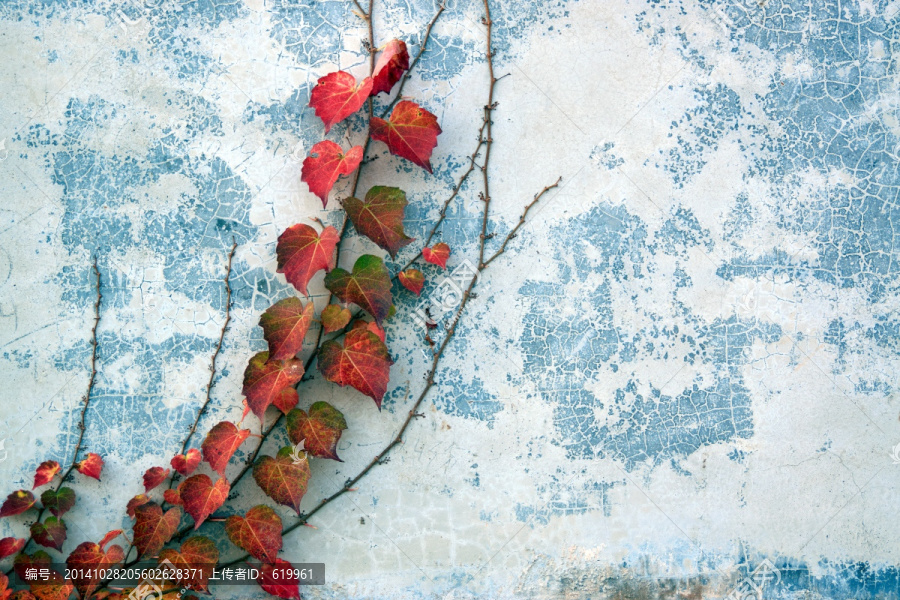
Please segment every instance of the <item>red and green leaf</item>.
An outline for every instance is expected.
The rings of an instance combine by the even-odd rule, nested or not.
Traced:
[[[59,463],[51,460],[41,463],[37,469],[34,478],[34,484],[32,490],[48,483],[59,473],[61,469]]]
[[[279,237],[276,248],[278,264],[277,272],[284,274],[288,282],[303,294],[307,295],[307,286],[311,278],[321,269],[330,270],[335,267],[335,248],[340,237],[336,229],[330,226],[324,228],[320,235],[313,227],[303,224],[297,224],[285,230]]]
[[[266,410],[285,388],[293,386],[300,381],[304,373],[303,362],[297,359],[279,360],[269,360],[269,352],[260,352],[251,358],[244,374],[242,393],[246,396],[248,404],[256,416],[262,421]]]
[[[304,448],[306,452],[319,458],[327,458],[340,461],[337,452],[337,446],[342,433],[347,427],[346,421],[342,413],[327,402],[319,401],[311,406],[308,414],[302,410],[298,409],[293,410],[287,415],[286,426],[289,438],[294,445],[304,442]]]
[[[143,481],[146,493],[158,486],[168,477],[170,470],[158,466],[154,466],[146,471],[143,476]]]
[[[418,269],[411,268],[404,271],[399,272],[398,277],[399,281],[405,288],[419,296],[424,286],[424,274]]]
[[[264,456],[257,461],[253,468],[253,477],[261,489],[271,498],[279,504],[291,507],[299,514],[300,503],[307,490],[310,471],[308,460],[305,453],[301,452],[295,454],[292,447],[284,447],[278,453],[276,457]]]
[[[219,559],[219,552],[214,543],[209,539],[203,536],[196,536],[187,539],[178,550],[166,549],[159,553],[160,562],[167,560],[173,565],[169,568],[190,576],[178,580],[177,583],[187,588],[205,592],[208,588],[208,582]]]
[[[232,456],[250,434],[250,430],[244,429],[238,429],[236,425],[228,421],[224,421],[217,424],[210,430],[201,446],[203,457],[210,465],[212,469],[220,475],[224,477],[225,470]]]
[[[134,535],[134,544],[140,555],[156,555],[172,537],[176,531],[181,518],[181,508],[176,506],[163,513],[162,509],[157,503],[148,503],[134,508],[136,522],[133,529]]]
[[[32,537],[35,542],[43,546],[55,549],[60,552],[67,536],[65,522],[55,516],[48,516],[42,524],[42,522],[36,522],[32,524],[30,529]]]
[[[280,410],[283,414],[287,414],[292,409],[296,406],[299,400],[299,395],[296,389],[292,387],[287,387],[278,394],[273,401],[273,405]]]
[[[371,120],[370,134],[372,139],[384,142],[391,154],[407,159],[431,173],[430,157],[434,148],[437,144],[437,137],[442,131],[437,122],[437,117],[413,102],[401,101],[394,107],[389,122],[374,116]]]
[[[260,568],[260,573],[257,580],[263,590],[272,595],[287,600],[300,600],[299,583],[295,570],[290,563],[281,559],[276,559],[275,564],[263,564]]]
[[[147,495],[142,493],[137,495],[130,499],[126,506],[126,512],[131,518],[135,518],[135,509],[140,506],[144,505],[151,502],[151,498]]]
[[[104,463],[100,455],[95,453],[88,453],[87,457],[75,464],[75,469],[80,473],[84,475],[95,479],[100,480],[102,468]]]
[[[225,530],[228,537],[233,543],[264,563],[272,564],[276,559],[277,555],[282,546],[282,521],[273,509],[264,505],[259,505],[250,509],[245,516],[235,515],[228,517],[225,524]]]
[[[194,527],[195,531],[210,514],[223,505],[230,491],[230,483],[223,477],[218,479],[214,484],[208,475],[198,474],[187,479],[179,485],[179,491],[185,510],[195,521]]]
[[[310,325],[315,315],[313,302],[309,302],[304,305],[299,298],[291,297],[279,301],[270,307],[262,314],[259,323],[263,330],[264,337],[268,344],[271,359],[282,360],[293,358],[302,348],[303,342]]]
[[[350,175],[357,169],[363,158],[363,147],[355,146],[345,153],[339,144],[328,140],[317,143],[313,146],[308,157],[303,162],[301,173],[301,180],[309,186],[310,191],[321,199],[324,208],[327,204],[329,193],[339,177]]]
[[[393,87],[400,79],[405,71],[409,70],[409,55],[405,42],[395,39],[387,43],[375,65],[373,78],[374,82],[371,95],[374,96],[382,92],[390,92]]]
[[[325,278],[325,286],[343,302],[351,302],[355,303],[371,314],[379,324],[388,314],[392,305],[390,275],[382,260],[374,255],[362,255],[355,262],[352,273],[340,268],[333,269]]]
[[[367,328],[356,328],[350,330],[344,338],[343,345],[333,340],[326,341],[320,349],[318,367],[326,379],[342,386],[351,386],[374,400],[379,409],[388,384],[390,367],[393,362],[383,341]]]
[[[44,491],[41,495],[41,501],[44,507],[48,510],[55,516],[60,517],[71,509],[74,505],[76,501],[76,494],[70,487],[62,487],[57,490],[49,489]]]
[[[423,248],[422,254],[425,261],[431,264],[437,265],[443,269],[446,268],[446,264],[450,254],[451,250],[449,245],[443,242],[441,242],[430,248],[427,247]]]
[[[336,304],[330,304],[321,312],[321,320],[325,333],[330,333],[341,329],[348,324],[352,316],[351,311]]]
[[[21,514],[31,508],[35,503],[34,495],[30,491],[24,490],[18,490],[9,494],[7,498],[0,507],[0,518],[10,516]]]
[[[199,450],[195,448],[191,448],[184,454],[177,454],[170,462],[171,466],[180,474],[183,476],[188,476],[194,472],[201,460],[201,454]]]
[[[368,191],[364,202],[354,197],[347,198],[341,202],[358,233],[367,237],[380,247],[388,251],[393,259],[399,249],[415,240],[407,236],[404,230],[403,222],[407,205],[406,194],[399,188],[384,186],[375,186]]]
[[[73,551],[66,560],[66,564],[72,572],[81,576],[73,579],[75,587],[83,598],[89,598],[99,585],[102,580],[100,576],[102,572],[124,561],[125,557],[123,550],[119,545],[112,545],[108,550],[104,551],[101,545],[89,542],[83,542]]]
[[[331,127],[357,111],[363,104],[372,91],[373,81],[371,77],[366,77],[361,83],[357,84],[356,79],[349,73],[342,71],[338,71],[326,75],[320,78],[311,93],[309,105],[322,120],[327,134]]]
[[[24,547],[26,540],[22,538],[8,537],[0,539],[0,559],[2,559],[17,553],[21,551]]]

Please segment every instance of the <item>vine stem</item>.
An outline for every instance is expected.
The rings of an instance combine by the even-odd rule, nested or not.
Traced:
[[[485,156],[483,164],[481,168],[483,176],[483,198],[484,206],[479,248],[479,254],[478,267],[479,271],[484,268],[484,254],[487,237],[487,227],[491,197],[489,185],[489,164],[493,142],[492,133],[492,112],[496,106],[494,102],[494,90],[498,79],[494,76],[492,38],[492,22],[489,4],[488,0],[484,0],[485,14],[483,21],[486,27],[486,58],[489,74],[489,83],[488,100],[484,107],[484,124],[486,125]]]
[[[92,269],[95,275],[95,286],[96,292],[94,306],[94,322],[92,327],[90,343],[92,347],[91,360],[91,371],[86,392],[81,401],[83,405],[78,426],[79,434],[72,457],[71,463],[60,479],[54,489],[57,493],[67,478],[76,467],[77,459],[82,447],[86,428],[86,415],[94,389],[97,372],[97,364],[98,348],[97,331],[100,320],[100,312],[102,300],[101,281],[101,276],[98,266],[98,260],[96,254],[93,260]],[[20,552],[25,552],[33,539],[31,534]],[[43,506],[37,514],[36,522],[39,522],[46,510]],[[12,568],[6,574],[12,573]]]

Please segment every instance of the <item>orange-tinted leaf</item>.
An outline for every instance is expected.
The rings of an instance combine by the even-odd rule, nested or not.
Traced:
[[[277,503],[291,507],[299,514],[299,507],[303,496],[306,492],[310,473],[308,459],[304,452],[294,453],[294,449],[288,446],[281,449],[275,458],[268,456],[261,457],[253,467],[253,476],[260,488]]]
[[[250,434],[250,430],[237,428],[234,424],[228,421],[224,421],[217,424],[210,430],[201,446],[204,460],[208,462],[214,471],[223,476],[228,463],[235,452]]]
[[[380,409],[382,399],[387,389],[390,367],[393,362],[383,341],[367,328],[354,328],[345,335],[343,345],[333,340],[326,341],[321,347],[317,366],[326,379],[342,386],[350,385],[364,394],[372,398]]]
[[[8,600],[12,594],[12,590],[9,589],[9,581],[8,577],[4,574],[0,572],[0,600]]]
[[[330,304],[321,312],[321,320],[325,334],[342,329],[350,320],[352,315],[348,308],[343,308],[339,305],[335,304]]]
[[[287,387],[278,394],[273,401],[273,405],[280,410],[283,414],[287,414],[292,409],[296,406],[299,400],[299,395],[295,388],[291,387]]]
[[[213,573],[213,569],[218,561],[219,553],[214,543],[209,539],[203,536],[196,536],[187,539],[177,551],[173,549],[166,549],[159,553],[160,562],[167,560],[172,563],[172,567],[176,572],[180,571],[187,576],[177,581],[181,586],[200,591],[206,591],[208,587],[208,582]]]
[[[170,462],[171,466],[180,474],[183,476],[189,476],[197,467],[201,460],[201,454],[199,450],[195,448],[191,448],[184,454],[177,454]]]
[[[311,93],[309,105],[322,120],[327,133],[333,125],[354,113],[361,107],[372,90],[373,82],[372,78],[366,77],[358,86],[355,78],[349,73],[341,71],[331,73],[320,78]]]
[[[166,502],[174,506],[179,506],[183,505],[183,501],[177,489],[165,489],[163,495],[165,502]]]
[[[269,352],[260,352],[251,358],[244,374],[242,393],[246,396],[249,406],[258,418],[263,421],[265,411],[285,388],[293,386],[300,381],[304,373],[303,362],[297,359],[281,360],[269,360]]]
[[[314,317],[314,304],[310,301],[304,306],[300,299],[295,297],[290,297],[279,301],[270,307],[262,314],[259,323],[263,330],[265,339],[269,345],[270,359],[283,360],[293,358],[301,350],[305,336]]]
[[[374,82],[371,93],[372,97],[382,92],[389,92],[400,79],[405,71],[409,69],[409,56],[405,42],[395,39],[387,43],[381,55],[375,65],[373,78]]]
[[[264,563],[273,563],[282,545],[282,521],[273,509],[264,505],[259,505],[252,508],[246,513],[246,517],[235,515],[228,517],[225,526],[226,534],[233,543]]]
[[[44,507],[50,511],[55,516],[60,517],[71,509],[74,505],[76,501],[76,493],[70,488],[66,487],[62,487],[57,490],[49,489],[44,491],[41,495],[41,501]]]
[[[110,531],[106,533],[98,544],[101,550],[104,550],[105,546],[111,541],[125,532],[121,529],[116,529]]]
[[[37,469],[34,478],[34,484],[32,490],[49,482],[50,482],[61,469],[59,463],[51,460],[41,463]]]
[[[285,230],[279,237],[276,248],[278,263],[278,273],[283,273],[288,281],[305,296],[308,283],[315,273],[322,269],[331,270],[335,265],[335,248],[340,236],[334,227],[328,226],[319,235],[313,227],[303,224],[297,224]]]
[[[37,600],[37,598],[27,590],[21,590],[16,592],[9,596],[8,600]],[[2,598],[1,594],[0,598]]]
[[[66,560],[66,565],[78,576],[73,579],[75,587],[84,598],[89,598],[94,590],[98,587],[101,581],[101,572],[122,562],[125,557],[121,546],[113,545],[105,553],[100,545],[89,542],[83,542],[73,551]]]
[[[134,508],[136,522],[133,529],[135,546],[141,555],[155,555],[162,549],[163,545],[171,539],[177,529],[181,516],[181,508],[176,506],[163,513],[162,509],[157,503],[148,503]]]
[[[311,406],[308,413],[298,409],[291,411],[287,416],[286,427],[290,440],[294,445],[304,442],[304,448],[309,454],[321,458],[327,458],[340,461],[337,452],[337,446],[343,430],[347,429],[346,421],[342,413],[327,402],[319,401]]]
[[[355,321],[351,327],[352,329],[361,328],[367,329],[379,337],[382,342],[386,342],[386,331],[375,322],[370,322],[360,319]]]
[[[140,506],[144,505],[150,502],[151,500],[149,496],[145,494],[139,494],[128,501],[126,508],[126,512],[131,518],[135,518],[135,509]]]
[[[87,457],[75,464],[76,470],[83,475],[97,479],[99,482],[102,469],[104,463],[100,455],[95,453],[88,453]]]
[[[394,107],[389,122],[374,116],[371,120],[370,138],[386,143],[391,154],[405,158],[431,172],[430,156],[437,143],[437,137],[442,131],[437,122],[437,117],[413,102],[401,101]]]
[[[66,527],[64,521],[54,516],[48,516],[43,523],[41,522],[36,522],[32,524],[30,529],[32,537],[36,543],[46,547],[53,548],[60,551],[66,539]]]
[[[23,549],[26,540],[22,538],[7,537],[0,540],[0,559],[2,559],[17,553]]]
[[[343,302],[353,302],[372,314],[376,321],[380,323],[387,315],[392,305],[390,276],[386,267],[381,259],[372,255],[362,255],[355,262],[352,273],[340,268],[335,268],[326,276],[325,281],[326,288],[333,293]]]
[[[191,477],[179,485],[179,492],[187,513],[192,516],[195,522],[194,529],[198,528],[206,518],[221,506],[227,498],[230,488],[228,480],[223,477],[218,479],[214,485],[206,474],[199,474]]]
[[[340,175],[350,175],[356,170],[363,158],[363,147],[354,145],[345,155],[341,146],[331,141],[326,140],[318,143],[313,146],[308,157],[304,160],[301,172],[301,180],[308,184],[310,191],[320,198],[323,203],[323,208],[327,205],[328,195]]]
[[[26,580],[26,570],[30,568],[41,569],[47,569],[48,576],[46,581],[42,580],[31,583],[30,588],[31,593],[39,600],[65,600],[70,596],[73,589],[72,582],[64,580],[61,574],[51,568],[51,557],[45,552],[39,550],[32,555],[20,554],[15,557],[13,567],[18,577],[22,580]]]
[[[431,248],[423,248],[422,254],[425,261],[431,264],[446,268],[446,263],[449,257],[451,249],[446,243],[443,242],[436,244]]]
[[[34,495],[30,491],[24,490],[18,490],[9,494],[7,498],[0,508],[0,518],[20,514],[31,508],[35,503]]]
[[[353,197],[347,198],[341,202],[358,233],[367,237],[380,247],[388,251],[392,258],[396,256],[397,250],[415,240],[405,234],[403,223],[407,202],[405,193],[399,188],[384,186],[376,186],[367,191],[365,202]]]
[[[405,288],[419,296],[424,286],[424,275],[419,269],[410,268],[397,274],[400,282]]]
[[[162,483],[170,473],[170,469],[163,469],[162,467],[156,466],[157,467],[152,467],[145,472],[143,476],[143,481],[146,493],[148,492]]]
[[[260,573],[257,580],[263,590],[271,595],[288,600],[300,600],[299,583],[295,570],[290,563],[281,559],[276,559],[275,564],[263,564],[260,568]]]

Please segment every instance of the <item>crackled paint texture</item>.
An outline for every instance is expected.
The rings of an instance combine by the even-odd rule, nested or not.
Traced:
[[[501,259],[484,275],[423,412],[392,459],[285,541],[285,559],[326,564],[327,585],[304,588],[306,598],[720,598],[748,588],[754,598],[899,598],[900,526],[894,510],[900,490],[900,250],[900,0],[562,1],[492,3],[498,83],[490,230],[502,238],[537,190],[563,176]],[[325,211],[299,180],[300,162],[323,132],[307,101],[317,77],[337,68],[364,74],[363,23],[344,0],[122,1],[11,1],[1,4],[0,192],[0,422],[2,493],[29,486],[37,463],[70,457],[89,369],[93,255],[104,277],[98,380],[87,419],[87,449],[107,458],[102,482],[76,480],[80,502],[70,515],[67,549],[130,522],[122,508],[141,489],[139,473],[176,453],[204,395],[208,363],[224,318],[223,266],[235,239],[233,315],[203,431],[222,418],[239,418],[241,377],[247,356],[265,347],[257,315],[292,290],[275,271],[274,242],[283,228],[312,216],[337,225],[341,219],[334,199]],[[432,176],[388,156],[377,143],[361,185],[401,185],[409,193],[408,232],[423,240],[473,147],[487,88],[481,2],[450,0],[406,92],[438,116],[442,128]],[[386,328],[396,363],[382,413],[360,395],[314,379],[300,405],[324,398],[342,409],[350,425],[338,449],[346,463],[315,461],[306,508],[338,487],[393,436],[429,362],[414,311],[439,293],[440,276],[432,275],[421,302],[396,290],[399,311]],[[475,178],[450,209],[441,236],[452,245],[451,270],[473,259],[481,223]],[[428,0],[376,2],[376,37],[402,37],[415,52],[436,6]],[[771,563],[778,572],[763,587],[746,588],[755,568]],[[354,116],[328,137],[347,143],[363,122]],[[218,588],[215,597],[264,598],[253,588]],[[342,261],[375,247],[352,234]],[[249,479],[240,490],[247,507],[264,497]],[[24,522],[3,518],[0,537],[26,532]],[[320,306],[326,299],[319,275],[310,289]],[[401,252],[394,270],[418,247]]]

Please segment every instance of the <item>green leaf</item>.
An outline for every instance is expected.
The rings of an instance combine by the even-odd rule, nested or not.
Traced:
[[[399,249],[415,240],[405,235],[403,223],[407,202],[405,193],[399,188],[383,186],[375,186],[369,190],[363,202],[354,197],[346,198],[342,203],[349,217],[357,231],[371,240],[380,247],[388,251],[393,259]]]
[[[361,255],[354,265],[352,274],[341,268],[335,268],[325,276],[325,286],[343,302],[352,302],[358,305],[371,314],[379,324],[387,315],[392,305],[391,294],[391,281],[389,273],[382,260],[374,255]]]
[[[71,509],[74,505],[76,501],[76,494],[71,488],[65,487],[61,487],[58,491],[51,489],[46,490],[41,495],[41,501],[44,507],[48,509],[54,516],[60,517]]]
[[[30,529],[33,538],[35,542],[43,546],[53,548],[60,552],[67,536],[65,522],[54,516],[46,517],[44,523],[38,522],[33,523]]]

